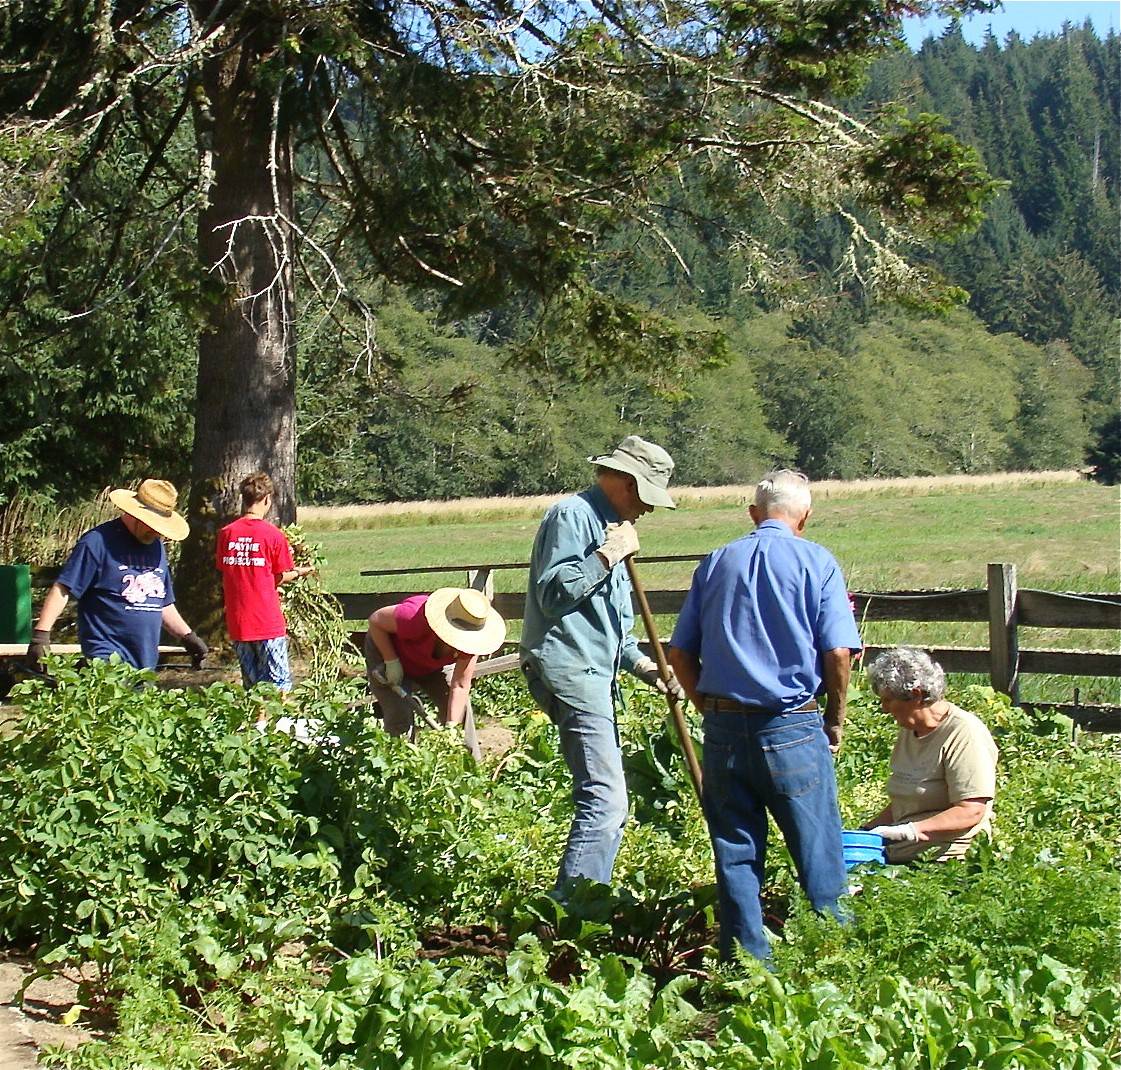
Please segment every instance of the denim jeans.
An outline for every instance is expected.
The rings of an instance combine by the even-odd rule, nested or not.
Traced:
[[[558,898],[563,898],[567,882],[579,877],[605,884],[610,884],[614,864],[628,816],[628,801],[618,732],[614,717],[583,711],[569,705],[550,692],[538,678],[527,676],[530,691],[537,703],[558,727],[562,752],[573,779],[574,814],[555,887]]]
[[[703,779],[704,808],[714,849],[720,913],[720,957],[731,959],[736,942],[763,962],[770,962],[770,947],[764,930],[760,892],[764,882],[769,812],[773,815],[790,851],[801,886],[814,909],[845,920],[837,901],[847,888],[834,769],[820,713],[811,712],[776,715],[708,711],[704,718]]]

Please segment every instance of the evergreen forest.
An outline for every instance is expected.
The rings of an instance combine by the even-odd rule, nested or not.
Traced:
[[[728,231],[758,235],[759,247],[729,243],[705,209],[706,188],[684,169],[656,196],[656,216],[642,232],[616,231],[596,284],[658,314],[648,331],[611,321],[622,306],[564,304],[564,344],[552,343],[549,309],[459,314],[435,293],[388,282],[375,263],[346,248],[329,253],[374,316],[376,329],[361,352],[307,292],[296,316],[298,335],[298,497],[305,503],[341,503],[559,491],[586,479],[585,457],[633,431],[666,445],[678,462],[678,484],[746,483],[775,462],[797,466],[815,478],[850,478],[1080,466],[1116,416],[1121,268],[1118,204],[1121,170],[1121,50],[1115,32],[1100,40],[1088,23],[1057,35],[967,43],[956,25],[917,51],[890,51],[871,67],[858,98],[836,102],[856,116],[937,115],[1002,184],[978,229],[912,253],[941,284],[936,300],[874,304],[848,239],[855,221],[816,217],[804,204],[743,192],[720,202],[743,214]],[[121,152],[66,180],[84,212],[53,218],[0,203],[9,225],[0,235],[0,251],[26,250],[55,226],[73,228],[50,257],[0,256],[0,503],[19,491],[67,501],[150,473],[189,482],[197,335],[206,316],[188,260],[167,255],[168,234],[191,247],[191,222],[157,200],[128,227],[111,234],[99,224],[134,185],[143,157]],[[580,349],[631,336],[644,340],[605,369]],[[301,217],[331,212],[332,204],[305,192]],[[163,148],[168,165],[191,149],[174,135]],[[72,295],[104,294],[75,319]],[[684,367],[663,357],[684,350],[695,355]],[[308,143],[296,148],[309,161],[317,149]],[[41,182],[64,181],[46,169]]]

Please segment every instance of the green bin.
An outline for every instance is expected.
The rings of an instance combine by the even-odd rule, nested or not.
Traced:
[[[29,566],[25,564],[0,565],[0,643],[28,643],[31,637],[32,607]]]

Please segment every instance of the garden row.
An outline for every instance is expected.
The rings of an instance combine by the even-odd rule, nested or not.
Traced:
[[[570,811],[567,776],[552,729],[515,680],[495,677],[478,684],[479,712],[513,729],[514,749],[476,766],[449,732],[429,732],[415,745],[388,737],[366,713],[353,683],[303,687],[295,700],[338,743],[306,746],[282,734],[251,731],[262,696],[221,684],[196,692],[137,687],[132,670],[102,663],[78,673],[57,662],[58,688],[19,685],[22,722],[0,765],[0,934],[10,947],[34,948],[45,966],[70,960],[96,963],[82,998],[88,1021],[113,1026],[106,1039],[49,1059],[72,1068],[301,1067],[1104,1067],[1118,1059],[1118,742],[1076,734],[1065,717],[1033,722],[986,687],[961,688],[951,696],[986,719],[1001,750],[996,836],[960,865],[865,872],[848,927],[821,920],[803,907],[786,857],[776,850],[766,900],[777,936],[774,976],[748,962],[729,969],[715,962],[711,864],[703,824],[656,696],[631,691],[621,726],[634,809],[611,890],[590,885],[563,910],[547,897]],[[894,728],[858,680],[838,772],[844,816],[850,826],[880,808]]]

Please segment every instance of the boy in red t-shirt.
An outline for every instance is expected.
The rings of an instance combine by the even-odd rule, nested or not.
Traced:
[[[281,529],[264,519],[271,507],[274,487],[268,474],[257,472],[245,478],[240,485],[243,515],[220,531],[216,547],[216,566],[222,572],[227,628],[239,660],[244,684],[247,688],[259,682],[269,682],[285,692],[292,688],[286,633],[286,624],[280,605],[278,590],[280,584],[305,576],[314,571],[310,566],[295,567],[288,542]]]

